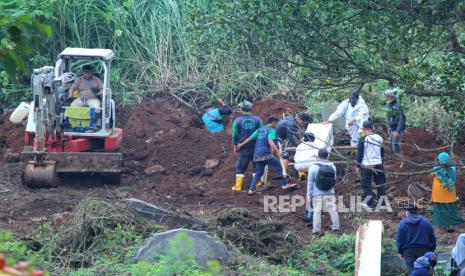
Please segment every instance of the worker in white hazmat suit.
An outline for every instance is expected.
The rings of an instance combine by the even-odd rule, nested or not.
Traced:
[[[363,122],[369,118],[369,113],[368,108],[365,102],[361,96],[360,97],[359,91],[354,91],[349,94],[348,99],[339,104],[335,112],[331,114],[327,121],[322,123],[328,124],[344,116],[346,122],[345,126],[351,137],[351,146],[357,146],[361,131]]]

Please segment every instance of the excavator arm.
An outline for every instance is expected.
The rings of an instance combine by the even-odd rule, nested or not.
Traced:
[[[47,158],[45,143],[47,138],[48,142],[55,137],[54,116],[55,118],[55,99],[53,94],[52,83],[54,76],[54,67],[47,66],[34,70],[31,81],[32,86],[34,115],[35,131],[36,132],[31,159],[26,164],[23,179],[25,184],[29,187],[53,187],[57,186],[57,181],[56,162]]]

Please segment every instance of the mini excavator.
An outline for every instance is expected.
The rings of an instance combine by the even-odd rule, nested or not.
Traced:
[[[110,63],[114,56],[113,51],[108,49],[67,48],[59,54],[55,66],[47,66],[34,70],[31,79],[33,101],[28,104],[27,113],[28,120],[24,139],[25,145],[22,157],[26,162],[23,179],[25,185],[32,188],[49,188],[58,186],[61,178],[69,176],[78,180],[83,176],[102,179],[105,183],[112,184],[119,183],[121,172],[121,155],[118,150],[122,141],[123,129],[115,127],[115,103],[112,98],[112,92],[110,88]],[[73,76],[72,69],[72,63],[82,64],[86,62],[99,63],[100,68],[103,69],[103,92],[100,98],[100,107],[76,107],[66,106],[68,93],[65,80]]]

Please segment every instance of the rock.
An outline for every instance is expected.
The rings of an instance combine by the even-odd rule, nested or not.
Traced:
[[[158,137],[164,134],[164,131],[162,130],[155,132],[154,135],[156,137]]]
[[[416,182],[411,184],[409,184],[407,192],[408,192],[408,196],[412,198],[419,199],[423,198],[427,198],[429,197],[429,193],[426,188],[421,185],[420,183]]]
[[[171,135],[176,133],[177,131],[177,130],[173,128],[174,129],[170,129],[169,131],[169,135],[170,133]]]
[[[45,217],[32,217],[30,220],[33,222],[40,222],[45,221],[48,219]]]
[[[143,216],[156,221],[160,223],[166,224],[170,226],[179,227],[194,228],[202,226],[206,224],[202,221],[198,220],[173,212],[168,211],[146,202],[135,198],[125,200],[130,205],[127,207],[131,208],[138,213]]]
[[[169,241],[176,240],[182,243],[183,241],[183,234],[192,240],[192,247],[187,253],[188,256],[195,258],[199,265],[205,266],[209,260],[217,260],[223,263],[227,260],[229,254],[224,244],[221,243],[212,238],[209,234],[203,231],[195,231],[183,229],[176,229],[168,231],[154,234],[146,241],[146,245],[139,249],[134,260],[136,262],[145,262],[153,264],[158,261],[161,255],[165,254],[169,249]]]
[[[52,223],[54,226],[58,226],[62,224],[68,219],[72,217],[72,213],[67,212],[63,212],[61,213],[56,213],[52,215]]]
[[[15,163],[20,161],[20,154],[18,153],[7,153],[5,157],[6,162],[9,163]]]
[[[145,168],[144,172],[147,174],[154,174],[161,173],[165,172],[165,170],[163,166],[156,164],[158,165],[155,165]]]
[[[143,160],[147,159],[150,156],[151,152],[151,151],[146,148],[140,148],[142,149],[138,149],[138,150],[134,155],[134,160],[140,161]]]
[[[218,167],[220,163],[220,160],[216,159],[208,159],[210,160],[206,160],[204,164],[204,168],[208,170],[214,169]]]

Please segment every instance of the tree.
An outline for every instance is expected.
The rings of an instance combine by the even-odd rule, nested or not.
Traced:
[[[386,80],[393,86],[401,87],[407,94],[422,96],[444,96],[456,99],[463,99],[465,90],[465,49],[463,32],[465,28],[465,2],[456,0],[350,0],[346,1],[332,0],[275,0],[271,1],[253,0],[240,0],[219,4],[225,12],[218,14],[218,20],[222,29],[230,31],[224,41],[242,44],[247,52],[266,60],[273,66],[278,66],[284,74],[288,72],[290,67],[299,69],[298,75],[291,75],[299,82],[309,87],[317,88],[356,87],[378,80]]]
[[[27,73],[25,63],[21,54],[32,55],[32,47],[42,42],[45,37],[51,37],[51,28],[48,26],[40,23],[30,16],[14,16],[0,13],[0,68],[6,71],[12,77],[16,72]]]

